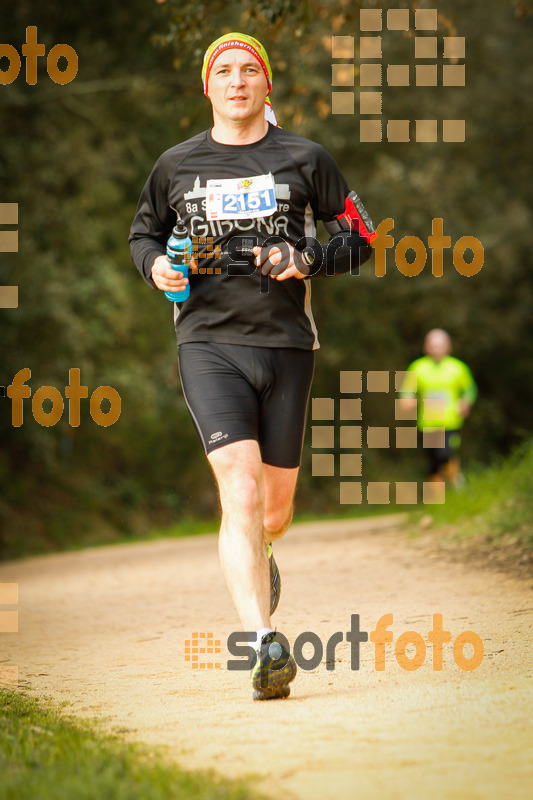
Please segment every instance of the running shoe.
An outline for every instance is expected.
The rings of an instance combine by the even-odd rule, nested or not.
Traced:
[[[251,676],[254,700],[265,700],[288,697],[290,693],[289,683],[295,678],[297,670],[296,663],[293,657],[283,644],[277,638],[277,632],[266,633],[262,638],[257,657]]]
[[[273,555],[272,543],[267,545],[267,552],[270,568],[270,613],[272,616],[278,605],[281,592],[281,580],[279,571]]]

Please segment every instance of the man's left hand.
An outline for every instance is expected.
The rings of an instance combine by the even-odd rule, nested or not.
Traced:
[[[309,271],[309,268],[303,261],[300,253],[296,253],[296,264],[295,261],[295,248],[287,242],[280,242],[279,245],[272,245],[265,247],[261,247],[257,246],[252,249],[255,257],[255,265],[260,268],[263,275],[270,274],[270,277],[281,281],[293,277],[300,279],[305,278]]]

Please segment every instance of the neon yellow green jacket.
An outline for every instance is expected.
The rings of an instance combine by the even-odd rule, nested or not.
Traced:
[[[447,430],[461,429],[464,421],[460,408],[460,400],[464,399],[470,404],[475,402],[477,395],[477,388],[470,370],[465,363],[451,356],[446,356],[438,363],[428,356],[424,356],[411,364],[408,368],[401,388],[400,397],[417,397],[418,401],[417,422],[420,429],[431,427],[443,427]]]

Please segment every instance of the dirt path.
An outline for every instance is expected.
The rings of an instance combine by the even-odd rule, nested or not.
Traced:
[[[253,784],[270,796],[314,800],[354,797],[381,800],[411,798],[529,798],[533,796],[532,657],[533,590],[530,584],[490,570],[443,561],[418,540],[410,540],[382,520],[299,525],[275,549],[285,587],[275,621],[292,643],[302,631],[315,631],[325,643],[334,632],[350,630],[350,614],[360,613],[361,629],[371,632],[382,615],[392,612],[394,641],[386,646],[386,671],[374,670],[374,643],[362,644],[360,671],[350,669],[350,646],[345,640],[337,646],[336,670],[326,670],[325,660],[312,672],[299,671],[289,700],[253,704],[247,673],[226,670],[228,635],[239,626],[219,568],[215,535],[109,547],[0,564],[0,582],[19,583],[19,633],[0,633],[0,666],[18,665],[20,683],[28,682],[38,694],[69,701],[68,710],[81,716],[108,718],[110,728],[119,728],[130,738],[164,745],[187,768],[213,767],[227,776],[257,775]],[[398,665],[393,648],[401,632],[414,629],[426,642],[434,613],[441,613],[453,640],[444,646],[444,669],[434,672],[429,642],[424,665],[410,673]],[[222,643],[222,655],[200,655],[200,661],[222,661],[223,669],[193,669],[184,659],[184,645],[194,632],[212,632]],[[468,673],[454,662],[451,643],[463,630],[474,630],[483,640],[486,655],[480,667]]]

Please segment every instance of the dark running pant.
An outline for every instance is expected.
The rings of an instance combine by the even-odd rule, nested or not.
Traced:
[[[444,447],[427,447],[423,449],[427,455],[431,475],[436,475],[444,464],[450,461],[451,458],[457,455],[461,442],[461,434],[460,430],[445,430],[445,438]],[[423,446],[423,434],[419,430],[419,435],[421,440],[420,445]]]
[[[263,462],[277,467],[294,468],[300,464],[310,390],[314,368],[314,351],[293,348],[272,348],[242,345],[197,342],[180,344],[179,349],[179,370],[184,396],[194,424],[207,454],[220,447],[240,440],[253,439],[258,441]]]

